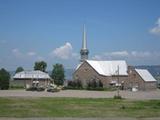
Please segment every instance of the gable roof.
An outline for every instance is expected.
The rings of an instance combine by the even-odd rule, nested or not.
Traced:
[[[118,75],[118,65],[119,67],[119,75],[126,75],[124,76],[128,75],[127,70],[127,65],[126,61],[121,61],[123,60],[117,61],[102,61],[90,60],[86,60],[87,63],[96,70],[96,72],[100,73],[99,74],[107,76]],[[77,68],[77,69],[83,64],[84,63],[80,64]]]
[[[35,71],[24,71],[16,73],[13,78],[16,79],[27,79],[25,78],[32,79],[50,79],[50,77],[47,73],[37,70]]]
[[[144,81],[148,82],[152,81],[156,81],[156,80],[150,73],[147,69],[135,69],[136,71],[141,77]]]

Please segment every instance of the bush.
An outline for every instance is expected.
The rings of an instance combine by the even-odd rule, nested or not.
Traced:
[[[80,80],[76,80],[72,81],[68,81],[68,86],[64,88],[69,89],[83,89],[83,88],[82,84]]]
[[[101,91],[105,91],[106,89],[102,87],[98,87],[94,88],[90,87],[85,88],[88,90],[90,90]]]
[[[104,84],[100,81],[101,80],[97,81],[94,79],[90,81],[89,81],[87,85],[87,90],[104,90],[103,85]]]
[[[125,109],[127,108],[123,105],[119,108],[121,109]]]
[[[80,80],[76,80],[75,83],[76,83],[76,87],[79,88],[83,88],[82,84]]]
[[[76,85],[75,81],[68,81],[68,87],[75,87]]]
[[[100,80],[98,81],[99,87],[103,87],[103,84]]]
[[[119,95],[115,95],[114,98],[115,99],[121,99],[123,98]]]

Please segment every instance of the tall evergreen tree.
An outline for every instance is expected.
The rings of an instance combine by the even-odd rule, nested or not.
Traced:
[[[55,84],[58,85],[63,85],[64,84],[65,76],[64,71],[65,73],[64,68],[62,64],[56,64],[54,65],[53,66],[52,75],[51,76],[53,79]]]
[[[10,76],[9,72],[8,72],[3,68],[1,69],[0,70],[0,88],[1,90],[8,89],[9,89],[9,84]]]

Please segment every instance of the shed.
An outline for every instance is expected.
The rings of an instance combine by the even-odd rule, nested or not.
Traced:
[[[48,73],[47,73],[37,70],[33,71],[24,71],[17,73],[13,76],[14,81],[23,83],[25,87],[29,85],[30,86],[31,86],[35,83],[37,83],[41,86],[42,86],[46,87],[50,81],[51,79]]]

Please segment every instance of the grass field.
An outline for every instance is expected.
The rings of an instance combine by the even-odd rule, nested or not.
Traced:
[[[0,98],[0,117],[160,117],[160,100],[136,101],[126,100],[106,99],[94,99],[74,98],[16,98],[10,97],[12,98]]]

